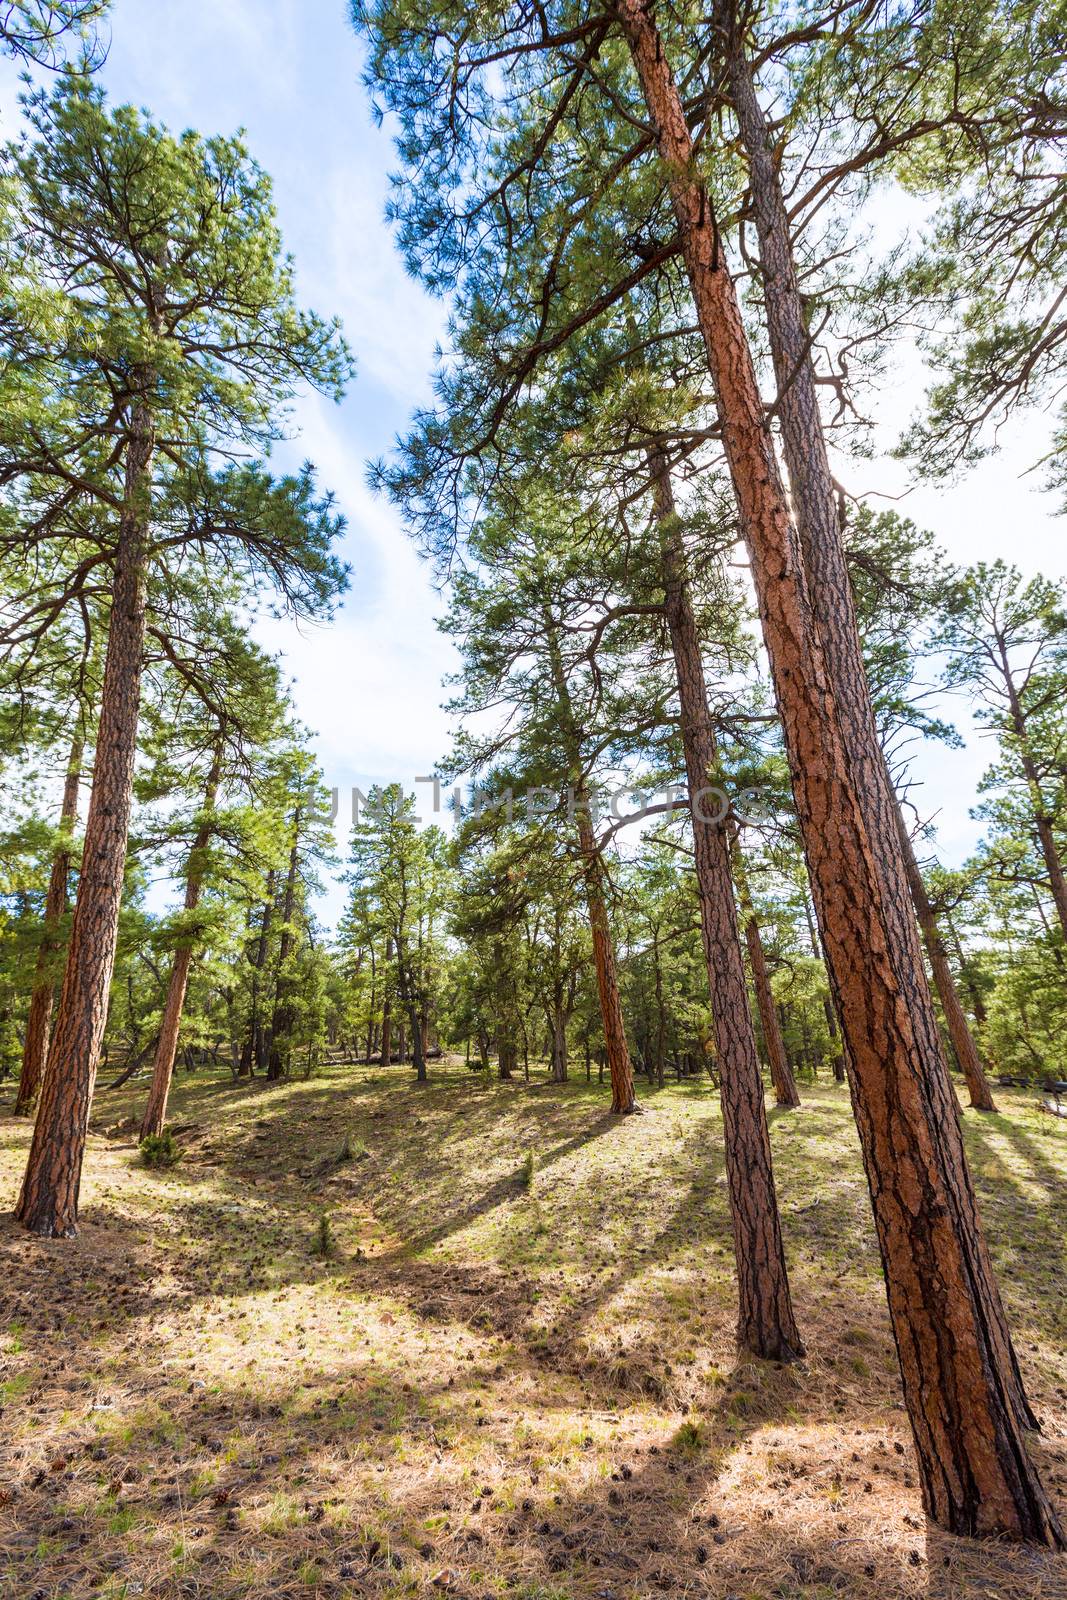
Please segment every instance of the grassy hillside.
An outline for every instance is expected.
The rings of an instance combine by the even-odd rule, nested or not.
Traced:
[[[80,1238],[44,1244],[2,1221],[0,1594],[23,1597],[455,1596],[473,1600],[631,1600],[660,1594],[714,1600],[796,1600],[828,1596],[1047,1597],[1067,1595],[1065,1565],[1043,1554],[959,1543],[926,1528],[915,1487],[878,1262],[846,1091],[808,1088],[799,1113],[772,1113],[772,1134],[792,1280],[809,1355],[792,1369],[735,1360],[732,1261],[717,1100],[707,1081],[644,1094],[641,1117],[611,1120],[597,1085],[487,1084],[457,1064],[439,1065],[421,1092],[404,1069],[345,1068],[305,1083],[242,1086],[182,1076],[170,1111],[185,1158],[169,1171],[142,1167],[127,1120],[143,1091],[98,1094],[83,1188]],[[1067,1499],[1067,1123],[1039,1113],[1033,1094],[1000,1091],[1001,1115],[964,1119],[986,1220],[1028,1384],[1046,1431],[1036,1450],[1050,1486]],[[7,1090],[0,1129],[4,1212],[14,1201],[30,1129],[11,1118]]]

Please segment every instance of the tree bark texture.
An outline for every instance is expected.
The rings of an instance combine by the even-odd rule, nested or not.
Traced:
[[[633,1070],[625,1030],[614,949],[605,893],[605,869],[592,822],[590,799],[582,774],[580,755],[574,735],[574,717],[554,620],[546,607],[544,620],[553,681],[558,701],[562,739],[571,766],[572,792],[593,950],[594,962],[612,1093],[611,1111],[616,1114],[629,1114],[637,1108]]]
[[[653,462],[654,504],[662,551],[666,617],[674,655],[691,814],[702,937],[715,1033],[739,1298],[738,1343],[765,1359],[789,1360],[804,1352],[791,1303],[774,1181],[764,1091],[740,945],[726,817],[705,809],[705,792],[719,761],[708,706],[699,638],[685,577],[681,530],[666,462],[660,457]]]
[[[139,1139],[161,1134],[164,1126],[182,1015],[193,954],[192,936],[188,929],[182,940],[187,939],[176,952],[168,986],[149,1095],[140,1129]],[[203,808],[203,818],[194,837],[187,868],[184,910],[192,914],[198,907],[203,887],[205,863],[204,856],[213,834],[214,824],[211,814],[216,804],[223,760],[223,744],[220,736],[206,781]]]
[[[118,931],[130,816],[146,620],[145,599],[151,463],[154,449],[154,422],[146,404],[134,404],[126,455],[124,497],[116,544],[112,600],[90,800],[66,966],[34,1133],[16,1215],[26,1229],[45,1236],[72,1237],[76,1232],[80,1181],[90,1108],[105,1026]],[[141,374],[145,389],[151,375]]]
[[[992,1356],[1001,1365],[1014,1410],[1024,1425],[1037,1425],[1024,1388],[979,1216],[955,1109],[955,1095],[927,977],[905,865],[899,846],[899,807],[873,713],[818,401],[815,373],[794,262],[790,229],[776,159],[734,18],[732,0],[720,4],[730,92],[749,166],[751,199],[758,238],[767,325],[778,388],[779,417],[815,631],[834,698],[845,763],[866,830],[868,848],[880,885],[888,958],[907,1010],[923,1077],[928,1116],[943,1129],[938,1153],[959,1207],[961,1248],[969,1256],[967,1270],[985,1304]]]
[[[44,934],[37,958],[15,1108],[15,1115],[29,1115],[34,1107],[47,1066],[50,1026],[54,1000],[54,984],[50,962],[59,948],[58,938],[61,921],[66,912],[71,853],[70,841],[76,825],[84,741],[80,732],[73,739],[65,778],[60,817],[61,838],[53,857],[44,908]]]
[[[896,838],[892,815],[875,843],[858,766],[854,709],[870,698],[853,650],[838,648],[831,678],[740,312],[707,188],[700,177],[684,110],[651,12],[640,0],[620,0],[619,14],[664,164],[717,402],[724,447],[747,546],[823,940],[850,1057],[852,1090],[886,1278],[888,1300],[926,1508],[936,1522],[956,1533],[997,1533],[1054,1544],[1063,1542],[1054,1512],[1028,1455],[1019,1417],[1021,1386],[985,1254],[954,1104],[921,962],[901,940],[906,926],[919,941],[901,869],[887,882],[885,835]],[[827,577],[819,617],[845,600],[844,614],[826,618],[842,634],[855,636],[854,610]]]

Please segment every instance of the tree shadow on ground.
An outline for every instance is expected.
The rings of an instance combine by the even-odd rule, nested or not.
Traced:
[[[508,1593],[516,1600],[618,1600],[673,1593],[693,1599],[826,1600],[836,1594],[883,1600],[1045,1600],[1063,1593],[1064,1568],[1042,1555],[961,1543],[924,1529],[874,1253],[856,1248],[866,1201],[862,1176],[823,1135],[847,1127],[847,1106],[825,1102],[775,1128],[774,1141],[795,1296],[810,1355],[792,1368],[735,1360],[731,1239],[717,1116],[672,1118],[669,1092],[644,1119],[610,1120],[592,1097],[441,1087],[424,1099],[397,1073],[368,1095],[332,1078],[262,1097],[258,1115],[200,1116],[196,1093],[179,1093],[176,1115],[209,1124],[191,1139],[187,1165],[153,1178],[102,1140],[89,1153],[103,1169],[78,1241],[49,1243],[0,1227],[9,1315],[24,1346],[0,1426],[10,1445],[0,1495],[10,1490],[0,1541],[15,1592],[95,1596],[140,1592],[154,1600],[188,1597],[449,1595],[458,1600]],[[330,1264],[311,1256],[311,1233],[320,1210],[334,1215],[340,1255]],[[527,1147],[543,1151],[530,1192],[520,1192],[512,1174]],[[1036,1447],[1052,1481],[1063,1445],[1053,1437]],[[367,1140],[363,1159],[337,1160],[346,1131]],[[1045,1303],[1056,1287],[1038,1278],[1032,1293]],[[1025,1230],[1031,1205],[1005,1214]]]
[[[1067,1186],[1036,1139],[1007,1116],[996,1115],[970,1126],[969,1146],[981,1208],[995,1268],[1015,1323],[1025,1318],[1027,1325],[1043,1333],[1050,1342],[1050,1353],[1060,1360],[1061,1382],[1067,1379],[1067,1296],[1062,1292],[1067,1266]]]

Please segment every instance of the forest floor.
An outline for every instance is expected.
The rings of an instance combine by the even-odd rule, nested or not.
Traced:
[[[335,1068],[307,1082],[243,1085],[182,1074],[170,1107],[185,1159],[170,1171],[142,1167],[128,1119],[145,1090],[97,1093],[75,1242],[44,1242],[0,1221],[0,1595],[30,1600],[202,1597],[207,1600],[438,1596],[443,1600],[823,1600],[838,1595],[941,1600],[1053,1600],[1067,1595],[1067,1568],[1044,1553],[950,1539],[927,1526],[921,1511],[854,1128],[845,1089],[808,1086],[798,1113],[772,1112],[772,1136],[792,1281],[808,1357],[788,1368],[736,1360],[731,1248],[718,1102],[707,1080],[642,1091],[643,1116],[612,1120],[597,1084],[486,1083],[456,1062],[432,1064],[432,1083],[419,1090],[407,1069]],[[1000,1115],[966,1114],[965,1126],[992,1246],[1043,1438],[1034,1445],[1047,1482],[1067,1516],[1067,1122],[1040,1113],[1034,1093],[999,1091]],[[14,1201],[29,1135],[5,1088],[0,1109],[3,1210]],[[321,1216],[328,1216],[335,1252],[324,1261],[313,1252]]]

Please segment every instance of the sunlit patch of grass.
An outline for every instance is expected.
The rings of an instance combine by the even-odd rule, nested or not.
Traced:
[[[187,1158],[164,1183],[96,1137],[87,1156],[81,1240],[48,1260],[68,1322],[60,1334],[35,1323],[38,1247],[11,1256],[34,1366],[4,1375],[21,1385],[0,1426],[20,1482],[21,1510],[50,1541],[54,1518],[69,1514],[87,1536],[77,1558],[104,1569],[116,1542],[108,1520],[133,1509],[103,1491],[135,1469],[137,1526],[123,1543],[124,1582],[250,1600],[275,1592],[409,1600],[428,1593],[557,1600],[609,1590],[622,1600],[697,1586],[702,1596],[876,1593],[885,1600],[913,1600],[910,1517],[920,1513],[899,1399],[891,1337],[847,1094],[823,1083],[806,1089],[802,1113],[772,1119],[772,1139],[797,1311],[810,1356],[794,1368],[735,1361],[732,1248],[717,1098],[707,1083],[669,1085],[641,1119],[611,1120],[598,1088],[471,1085],[461,1069],[435,1064],[416,1105],[406,1072],[354,1069],[272,1089],[183,1076],[174,1093]],[[1067,1151],[1039,1131],[1023,1100],[1009,1098],[992,1144],[982,1122],[964,1122],[1030,1385],[1049,1415],[1067,1378],[1058,1291]],[[49,1549],[30,1576],[30,1546],[8,1545],[0,1530],[0,1562],[16,1572],[15,1593],[63,1593],[65,1553]],[[345,1245],[342,1265],[312,1259],[308,1240],[325,1212]],[[13,1181],[26,1132],[0,1127]],[[532,1192],[515,1181],[524,1151],[536,1158]],[[373,1152],[365,1160],[335,1161],[347,1137]],[[55,1459],[65,1460],[63,1507],[50,1491]],[[1036,1184],[1048,1196],[1047,1217],[1036,1214]],[[818,1548],[801,1572],[788,1558]]]
[[[284,1534],[304,1521],[304,1514],[294,1496],[287,1492],[279,1492],[272,1496],[259,1520],[259,1526],[262,1532],[269,1534]]]
[[[689,1457],[696,1457],[707,1445],[707,1430],[699,1420],[686,1419],[677,1430],[671,1442],[672,1446],[679,1454]]]

